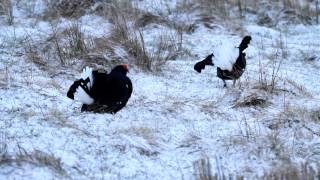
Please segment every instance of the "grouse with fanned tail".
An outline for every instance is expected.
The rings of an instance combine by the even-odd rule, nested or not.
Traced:
[[[246,67],[246,55],[244,52],[251,40],[251,36],[245,36],[239,46],[240,47],[233,47],[229,45],[231,44],[226,44],[218,46],[214,52],[201,61],[196,63],[194,67],[195,70],[200,73],[204,69],[206,65],[214,66],[215,64],[213,62],[213,56],[219,63],[217,63],[217,76],[221,79],[222,79],[224,83],[224,87],[227,87],[226,80],[233,80],[233,85],[235,85],[236,80],[240,78],[244,71]]]
[[[128,65],[117,65],[108,75],[105,71],[93,70],[90,68],[86,67],[83,71],[80,79],[75,81],[71,86],[67,94],[68,97],[72,99],[77,100],[83,103],[81,111],[88,111],[100,113],[108,113],[115,114],[124,107],[127,103],[131,95],[133,90],[131,81],[126,75],[128,71]]]

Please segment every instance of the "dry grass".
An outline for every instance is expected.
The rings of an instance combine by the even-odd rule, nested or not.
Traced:
[[[208,157],[205,157],[193,163],[194,171],[195,178],[198,180],[213,180],[218,178],[212,174],[212,169],[210,161]]]
[[[260,64],[259,73],[259,84],[260,88],[258,89],[263,89],[267,91],[267,92],[274,93],[274,92],[276,89],[277,84],[279,77],[279,73],[278,75],[282,62],[281,60],[272,59],[271,61],[272,65],[272,73],[265,72],[265,71],[264,67],[261,66],[261,62]]]
[[[5,124],[4,126],[0,127],[0,161],[1,163],[2,159],[4,159],[7,153],[7,150],[8,146],[7,148],[8,144],[7,146],[8,141],[7,136],[7,128]]]
[[[269,119],[267,123],[268,128],[272,129],[273,130],[279,130],[289,128],[293,128],[291,129],[297,130],[297,128],[301,131],[301,130],[305,130],[309,133],[305,133],[301,132],[300,135],[305,136],[302,134],[307,134],[311,135],[311,137],[315,136],[316,138],[320,137],[319,129],[320,127],[316,124],[319,123],[319,110],[308,110],[307,108],[301,107],[297,107],[287,104],[283,106],[283,110],[276,115],[270,121]]]
[[[48,70],[48,65],[44,58],[43,59],[43,54],[39,53],[42,52],[38,49],[40,49],[37,43],[33,41],[33,39],[30,35],[25,42],[24,47],[23,45],[24,50],[24,54],[26,57],[26,59],[38,66],[40,69],[44,70]]]
[[[43,18],[47,20],[51,20],[59,17],[70,18],[78,18],[84,15],[89,12],[90,12],[90,8],[95,4],[94,0],[74,0],[70,1],[66,0],[61,0],[57,1],[53,0],[50,0],[46,1],[46,6],[47,8]]]
[[[257,139],[252,139],[249,141],[244,137],[241,139],[236,139],[241,146],[245,149],[252,145],[256,148],[250,150],[250,154],[258,158],[264,158],[264,154],[267,153],[269,157],[273,161],[268,161],[271,167],[264,170],[264,173],[261,177],[260,175],[246,176],[244,177],[251,179],[280,179],[286,180],[297,179],[317,179],[320,177],[319,170],[319,144],[314,144],[310,145],[304,144],[292,144],[288,142],[291,137],[285,136],[282,135],[286,134],[285,129],[289,131],[293,131],[295,136],[297,136],[304,131],[302,128],[293,127],[292,123],[290,129],[281,125],[283,127],[278,127],[278,129],[274,129],[267,134],[262,134],[256,137],[260,140],[258,142]],[[299,156],[304,161],[294,161],[292,160],[294,156]],[[238,176],[244,175],[246,172],[238,174]],[[294,143],[299,138],[295,137]],[[249,172],[253,171],[252,169],[248,169]],[[233,142],[231,146],[236,146]],[[228,174],[224,171],[225,176]],[[317,139],[319,137],[313,136]]]
[[[7,23],[9,24],[7,25],[13,25],[14,19],[13,12],[13,8],[12,1],[10,0],[1,0],[0,3],[0,16],[3,15],[4,15],[5,18]]]
[[[123,16],[115,16],[114,18],[114,22],[115,24],[110,37],[112,41],[118,44],[123,46],[129,54],[133,57],[134,64],[135,64],[139,67],[145,70],[151,70],[151,62],[148,56],[148,54],[145,47],[145,42],[141,31],[140,30],[136,30],[131,27],[130,26],[128,20]]]
[[[176,42],[173,35],[164,34],[160,34],[156,41],[157,43],[155,47],[153,52],[148,51],[145,46],[145,42],[143,33],[140,29],[136,29],[132,26],[130,26],[130,23],[126,17],[122,15],[114,17],[114,24],[115,24],[110,37],[112,42],[123,46],[132,58],[133,63],[143,70],[147,71],[160,70],[162,65],[164,65],[168,60],[173,59],[176,54],[177,56],[177,49]]]
[[[290,162],[279,164],[273,167],[270,172],[266,172],[264,175],[263,179],[282,180],[297,180],[304,179],[309,180],[314,179],[318,179],[320,178],[320,174],[315,171],[308,163],[301,163],[300,165],[296,165],[293,163],[289,161]]]
[[[77,124],[72,123],[65,114],[65,113],[58,109],[54,108],[51,108],[47,111],[49,112],[43,112],[43,116],[45,121],[59,127],[60,128],[67,128],[74,129],[76,132],[89,137],[96,137],[96,135],[91,133],[88,131],[84,129],[79,128]]]
[[[51,36],[42,42],[34,41],[35,37],[30,36],[25,43],[25,56],[31,61],[40,67],[44,68],[50,66],[54,67],[58,64],[65,66],[72,65],[76,61],[82,60],[80,64],[85,64],[80,66],[96,64],[105,66],[106,65],[122,63],[130,63],[134,64],[141,69],[147,71],[159,71],[164,64],[169,60],[173,59],[179,54],[175,34],[164,33],[155,38],[157,42],[151,50],[147,50],[144,37],[143,30],[138,26],[139,16],[148,14],[133,7],[132,2],[125,0],[120,1],[111,1],[98,3],[94,11],[109,18],[114,25],[110,36],[106,37],[96,38],[85,37],[80,24],[76,22],[72,24],[66,29],[57,29],[54,21],[52,21],[52,29]],[[48,17],[60,16],[67,17],[77,17],[83,15],[86,10],[93,5],[91,0],[79,3],[76,5],[78,1],[72,2],[63,1],[49,1],[52,12],[47,12]],[[60,9],[64,6],[68,7],[64,15]],[[123,51],[123,56],[119,56],[118,50]],[[70,7],[74,7],[73,11],[69,12]],[[83,7],[79,7],[82,3],[86,3]],[[139,20],[143,22],[146,18],[144,15],[143,20]]]
[[[76,23],[73,23],[70,27],[63,31],[62,34],[64,34],[67,41],[65,45],[67,46],[62,49],[66,51],[63,53],[69,57],[67,58],[80,57],[84,55],[87,54],[88,50],[87,51],[87,46],[85,42],[85,38],[81,28],[80,24]]]
[[[279,79],[281,79],[279,73],[285,59],[286,59],[287,55],[285,48],[287,47],[285,41],[286,43],[286,38],[280,35],[280,36],[274,48],[275,50],[271,53],[267,55],[263,53],[265,45],[263,41],[261,40],[259,49],[258,54],[259,69],[258,70],[258,79],[259,77],[257,84],[254,88],[255,89],[261,89],[271,93],[274,93],[278,88]],[[267,60],[267,64],[263,64],[262,62]],[[267,70],[271,69],[271,73]],[[266,68],[266,67],[270,67],[270,68]],[[281,54],[282,56],[279,55]]]
[[[166,33],[161,33],[155,41],[157,42],[153,52],[149,53],[149,58],[154,68],[154,70],[160,71],[162,66],[165,65],[165,64],[167,61],[175,59],[178,55],[179,53],[179,49],[176,43],[176,39],[175,39],[174,35],[173,35]]]
[[[306,163],[302,163],[299,165],[294,164],[290,161],[284,162],[286,161],[282,161],[282,163],[276,164],[274,165],[270,171],[265,172],[263,176],[258,178],[261,179],[283,180],[287,180],[314,179],[318,179],[320,178],[320,174],[314,170],[310,164]],[[220,173],[216,173],[214,176],[212,173],[212,167],[208,158],[204,158],[194,162],[195,179],[200,180],[216,180],[233,179],[240,180],[246,178],[243,176],[228,175],[225,173],[220,171],[222,170],[217,167],[216,170]],[[259,177],[254,177],[257,178]]]
[[[179,53],[178,45],[176,37],[176,34],[165,33],[159,34],[159,36],[154,38],[156,43],[152,49],[153,50],[148,50],[145,44],[145,39],[143,31],[143,28],[151,23],[161,24],[166,25],[170,24],[166,18],[161,16],[155,15],[149,12],[145,12],[135,7],[132,2],[127,0],[115,1],[111,0],[113,1],[100,3],[98,6],[100,6],[99,14],[103,15],[110,19],[114,25],[108,42],[115,46],[119,46],[123,47],[128,54],[130,59],[122,59],[134,64],[141,69],[147,71],[159,71],[164,64],[169,60],[174,59]]]
[[[313,94],[306,89],[304,85],[298,83],[291,79],[287,78],[285,78],[284,81],[285,82],[289,85],[287,86],[291,86],[298,91],[296,92],[306,97],[313,98]]]
[[[116,47],[110,41],[108,38],[97,38],[85,37],[81,25],[78,21],[75,21],[66,28],[57,28],[57,21],[51,21],[51,30],[50,35],[48,38],[32,36],[28,36],[24,42],[23,41],[24,54],[28,59],[42,69],[47,71],[56,71],[56,67],[60,65],[64,66],[68,66],[76,64],[80,64],[80,68],[84,66],[91,65],[94,67],[99,65],[103,66],[111,64],[119,63],[120,61],[124,61],[125,57],[119,57],[115,52]],[[81,16],[88,12],[90,8],[94,3],[91,0],[87,1],[55,1],[48,0],[48,12],[43,13],[49,21],[61,17],[76,18]],[[50,72],[55,73],[57,72]]]
[[[35,64],[43,70],[52,71],[53,74],[56,73],[56,67],[60,65],[65,66],[75,65],[75,62],[81,66],[85,66],[89,65],[93,67],[106,66],[112,64],[117,64],[124,61],[127,62],[125,51],[123,51],[123,55],[120,56],[116,51],[121,49],[117,43],[113,42],[107,37],[95,38],[85,37],[81,25],[75,22],[65,29],[57,29],[55,24],[52,24],[52,30],[50,36],[46,38],[29,35],[23,43],[24,54],[27,59]]]
[[[248,95],[244,97],[243,97],[238,100],[237,101],[233,107],[265,107],[269,105],[269,103],[267,99],[267,96],[262,96],[261,94],[255,93],[253,93]]]
[[[238,175],[228,174],[225,170],[219,163],[219,161],[217,157],[216,157],[215,161],[216,163],[215,167],[212,166],[210,162],[210,160],[207,156],[203,156],[202,158],[197,161],[196,160],[193,164],[194,174],[196,180],[224,180],[228,179],[241,180],[245,178],[241,175]],[[213,175],[212,168],[215,168],[215,172]]]
[[[24,54],[27,59],[37,65],[40,69],[48,71],[56,71],[55,67],[58,65],[70,65],[74,59],[80,59],[89,53],[88,46],[80,25],[76,21],[64,30],[56,29],[52,23],[52,31],[49,38],[40,37],[36,36],[29,35],[23,43]]]
[[[274,2],[264,1],[259,2],[251,0],[239,1],[241,0],[229,0],[225,1],[217,0],[202,0],[198,1],[190,0],[179,2],[179,11],[187,10],[195,12],[193,11],[198,8],[203,14],[210,14],[223,19],[229,18],[243,18],[248,13],[259,14],[261,20],[271,18],[273,26],[282,20],[296,22],[309,23],[312,17],[312,21],[319,21],[319,11],[317,8],[317,1],[312,2],[295,0],[278,0]],[[144,20],[137,23],[143,26],[150,22],[155,21],[162,23],[165,18],[161,17],[160,18],[140,11],[133,7],[133,2],[126,0],[119,0],[99,1],[89,0],[83,1],[77,0],[73,1],[61,0],[59,1],[47,0],[47,12],[44,13],[45,19],[50,19],[59,17],[72,18],[78,18],[87,13],[93,13],[110,18],[114,14],[115,10],[123,14],[127,14],[135,19],[143,13],[147,16],[142,15]],[[268,17],[264,11],[268,9],[275,10],[279,16],[274,19],[272,17]],[[168,13],[173,14],[176,10],[168,9]],[[148,19],[152,21],[143,21]]]
[[[223,17],[227,17],[229,16],[229,12],[228,7],[229,6],[231,2],[230,1],[212,0],[200,0],[200,1],[196,1],[196,3],[198,2],[201,8],[203,8],[203,11],[208,14],[213,13],[216,15],[222,16]]]
[[[250,150],[250,155],[254,156],[263,161],[265,161],[265,153],[267,153],[269,158],[271,158],[269,162],[270,168],[264,170],[263,175],[252,174],[252,176],[245,175],[247,170],[251,175],[251,172],[256,170],[248,169],[238,174],[238,177],[253,179],[273,179],[277,180],[306,179],[317,179],[320,177],[319,170],[319,144],[314,144],[310,145],[304,144],[292,144],[288,142],[291,137],[283,137],[284,133],[285,135],[284,129],[275,129],[266,134],[262,134],[256,137],[259,139],[252,139],[249,141],[244,137],[236,136],[237,139],[232,139],[238,141],[236,143],[242,146],[246,151],[249,146],[255,146],[255,148]],[[230,176],[227,172],[223,172],[223,176],[232,178],[233,179],[238,179],[232,175]],[[293,156],[297,156],[301,157],[302,161],[293,161]],[[298,128],[294,134],[297,136],[299,130]],[[235,142],[230,142],[233,144],[230,146],[235,146]],[[222,177],[217,179],[223,179]],[[293,129],[295,127],[290,127]]]
[[[155,134],[154,130],[151,129],[147,127],[129,127],[131,128],[123,129],[119,130],[114,133],[119,134],[123,134],[127,136],[133,137],[135,136],[138,138],[142,138],[146,141],[147,145],[147,146],[143,144],[138,143],[130,145],[130,148],[135,148],[140,155],[149,157],[151,156],[155,156],[159,155],[160,152],[157,150],[159,145],[156,140]],[[114,144],[116,145],[112,145],[120,151],[124,152],[127,150],[128,146],[129,145],[118,144]]]
[[[310,113],[310,116],[312,120],[318,123],[320,123],[320,108],[319,110],[315,110]]]
[[[0,90],[1,88],[8,89],[10,85],[10,79],[11,81],[9,66],[6,66],[4,69],[0,70]]]
[[[63,165],[60,159],[56,157],[52,154],[49,154],[39,150],[35,150],[31,152],[27,152],[26,150],[19,146],[18,145],[19,151],[20,152],[13,156],[6,154],[2,155],[0,161],[0,166],[7,165],[14,165],[21,166],[25,163],[40,167],[45,167],[49,168],[55,172],[57,174],[66,177],[68,173],[64,170]]]
[[[80,25],[76,22],[72,24],[66,29],[61,32],[52,25],[52,35],[50,39],[48,39],[48,42],[52,44],[55,48],[54,49],[54,56],[59,60],[61,64],[65,65],[69,63],[68,61],[72,60],[74,58],[80,58],[88,53],[86,41]]]
[[[23,46],[23,52],[22,52],[26,59],[31,62],[38,66],[39,68],[44,70],[48,70],[48,67],[50,67],[50,59],[53,59],[51,55],[51,51],[53,50],[47,47],[52,45],[51,43],[44,40],[45,41],[40,41],[34,40],[38,37],[29,35],[29,36],[25,37],[27,38],[22,42]]]
[[[157,15],[155,15],[149,12],[141,14],[137,17],[137,18],[135,22],[135,26],[138,28],[142,28],[148,26],[148,25],[153,23],[156,24],[165,24],[169,23],[162,17]]]
[[[127,0],[115,1],[115,0],[96,3],[90,0],[81,2],[75,1],[70,2],[65,0],[59,1],[48,0],[48,12],[42,13],[51,20],[60,17],[77,18],[87,13],[91,10],[110,19],[114,26],[111,36],[93,39],[84,36],[80,23],[75,22],[65,29],[57,29],[56,21],[51,21],[52,25],[52,29],[51,36],[45,40],[38,40],[43,39],[29,35],[23,43],[24,51],[24,56],[43,70],[49,71],[58,65],[68,66],[80,61],[81,66],[96,64],[103,66],[122,62],[135,64],[138,67],[146,71],[159,71],[164,64],[169,60],[174,59],[182,52],[182,33],[180,33],[180,46],[177,42],[177,34],[163,33],[156,37],[156,42],[153,48],[150,50],[146,48],[143,30],[140,28],[157,19],[153,16],[134,7],[132,2]],[[159,18],[156,23],[170,24],[165,22],[164,18]],[[124,50],[123,57],[116,52],[118,49]],[[91,6],[93,9],[89,10]]]
[[[141,137],[147,141],[148,143],[148,144],[157,146],[159,144],[156,141],[155,131],[154,130],[147,127],[131,127],[129,128],[117,131],[117,133],[121,134],[132,135],[136,136]]]
[[[290,79],[281,77],[276,77],[280,80],[277,80],[277,84],[260,83],[256,83],[252,88],[253,89],[261,90],[272,94],[278,95],[282,95],[284,96],[289,95],[305,97],[312,98],[315,96],[310,92],[302,85]],[[282,84],[282,87],[279,86],[281,86]],[[281,85],[280,84],[281,81]]]
[[[197,4],[204,17],[211,17],[208,19],[215,19],[215,21],[222,21],[228,20],[227,24],[232,25],[232,19],[237,19],[238,23],[247,15],[257,15],[257,23],[261,25],[272,26],[276,26],[280,24],[310,24],[314,22],[319,22],[319,10],[318,5],[318,1],[311,2],[307,0],[302,1],[298,0],[280,0],[272,1],[266,0],[262,1],[246,0],[241,1],[239,0],[228,0],[224,1],[218,0],[201,0],[199,1],[193,1],[194,4]]]
[[[282,111],[276,114],[273,120],[272,120],[268,122],[271,123],[269,126],[270,129],[278,129],[291,127],[295,127],[300,124],[305,124],[305,123],[310,121],[311,119],[311,112],[306,109],[307,108],[301,107],[297,107],[287,104],[287,102],[284,103]]]

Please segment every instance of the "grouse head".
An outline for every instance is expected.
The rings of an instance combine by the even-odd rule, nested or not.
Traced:
[[[122,64],[124,65],[119,65],[113,68],[111,72],[114,73],[119,73],[127,75],[125,74],[127,74],[129,70],[128,69],[128,64]]]

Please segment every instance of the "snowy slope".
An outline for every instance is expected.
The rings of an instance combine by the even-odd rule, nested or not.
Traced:
[[[247,69],[235,88],[224,88],[221,80],[216,77],[216,67],[208,67],[200,75],[193,70],[194,63],[211,53],[218,42],[226,41],[237,46],[243,37],[231,32],[226,28],[209,29],[201,24],[192,34],[185,34],[182,45],[191,51],[194,57],[183,57],[167,63],[161,73],[145,73],[134,67],[128,75],[133,83],[133,94],[126,107],[115,115],[88,113],[80,113],[81,104],[66,98],[66,92],[82,69],[78,68],[59,67],[50,71],[43,70],[20,54],[23,48],[19,43],[28,33],[44,39],[51,26],[45,22],[40,22],[33,28],[22,21],[13,26],[0,26],[0,112],[2,117],[0,121],[0,179],[160,179],[196,179],[201,158],[210,161],[212,174],[222,179],[223,176],[234,177],[244,177],[250,179],[260,178],[277,169],[288,169],[290,165],[298,167],[305,165],[312,168],[315,172],[320,171],[320,136],[320,123],[316,113],[320,111],[320,84],[319,79],[320,25],[304,26],[300,25],[289,27],[284,35],[282,30],[263,27],[253,24],[245,24],[244,29],[253,39],[247,51]],[[101,36],[109,32],[110,24],[97,16],[87,16],[82,18],[84,28],[87,35]],[[273,72],[280,62],[280,67],[274,92],[270,93],[261,86],[260,73],[269,85]],[[143,30],[146,43],[151,49],[154,35],[163,31],[160,27],[148,27]],[[262,105],[240,105],[250,97],[258,97],[267,101]],[[159,8],[148,1],[139,8],[147,8],[151,6]],[[63,20],[60,26],[69,23],[69,20]],[[307,60],[315,55],[315,60]],[[174,2],[168,6],[175,6]]]

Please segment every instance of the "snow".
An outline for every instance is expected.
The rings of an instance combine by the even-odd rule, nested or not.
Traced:
[[[90,37],[103,37],[108,35],[111,28],[112,27],[110,23],[105,19],[101,17],[93,15],[86,15],[80,18],[82,19],[78,20],[80,21],[82,29],[85,35],[89,36]],[[98,27],[100,28],[97,28]]]
[[[0,157],[0,179],[190,179],[195,179],[197,162],[201,159],[207,158],[211,164],[212,174],[222,174],[232,177],[239,175],[249,179],[261,178],[268,172],[281,167],[289,162],[297,166],[307,162],[318,172],[320,167],[319,160],[320,138],[317,134],[320,129],[319,121],[311,118],[313,112],[319,112],[320,108],[319,57],[320,25],[293,25],[283,29],[263,27],[255,24],[244,24],[245,35],[252,35],[252,40],[247,50],[247,68],[236,87],[223,88],[223,82],[216,77],[216,68],[208,67],[200,74],[193,70],[194,63],[211,53],[215,53],[215,65],[222,59],[234,59],[224,56],[233,54],[233,47],[238,46],[244,36],[230,32],[227,27],[220,26],[215,29],[210,29],[200,24],[194,33],[184,34],[183,47],[188,49],[195,57],[181,57],[168,62],[160,73],[145,73],[130,64],[128,76],[132,79],[133,92],[127,106],[115,115],[88,113],[80,113],[81,103],[73,101],[66,96],[69,87],[78,77],[82,69],[75,67],[57,67],[54,74],[40,68],[23,56],[24,51],[21,42],[28,34],[40,41],[47,38],[53,29],[48,22],[40,21],[32,27],[22,14],[17,14],[15,26],[0,26],[0,111],[1,115],[0,128],[0,153],[5,143],[7,155],[16,158],[22,149],[29,153],[40,151],[54,156],[66,173],[62,173],[51,166],[27,162],[13,163],[2,163]],[[103,18],[93,15],[86,15],[80,19],[85,35],[89,37],[101,37],[109,35],[111,24]],[[167,27],[159,25],[142,29],[146,43],[147,49],[153,50],[155,44],[154,39],[159,33],[174,31]],[[272,93],[259,89],[260,73],[265,73],[266,81],[270,83],[274,65],[282,64],[278,74],[276,90]],[[162,8],[175,6],[177,1],[148,1],[141,3],[135,2],[141,8],[157,12],[166,11]],[[235,107],[252,95],[265,98],[269,104],[262,106]],[[72,20],[61,19],[57,26],[60,30],[69,27]],[[124,49],[119,48],[115,51],[121,57],[126,57]],[[221,43],[225,43],[219,51],[213,50]],[[318,57],[313,61],[306,61],[313,56]]]

